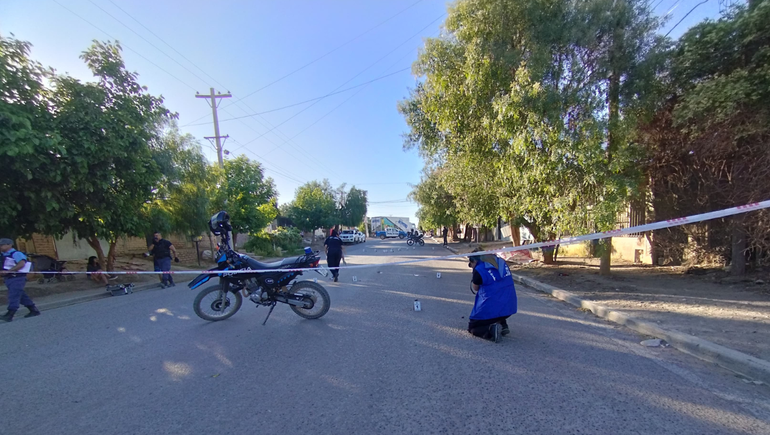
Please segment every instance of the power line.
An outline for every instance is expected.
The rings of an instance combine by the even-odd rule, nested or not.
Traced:
[[[113,1],[111,0],[107,0],[112,4],[130,18],[137,23],[155,37],[162,42],[181,57],[219,85],[224,88],[226,88],[213,77],[204,70],[200,68],[197,64],[189,59],[159,36],[146,26],[139,21]]]
[[[419,0],[418,1],[409,6],[369,29],[339,46],[331,50],[319,57],[273,81],[239,99],[238,101],[245,99],[290,76],[298,72],[324,58],[334,52],[354,41],[391,20],[397,16],[417,5],[423,1]]]
[[[432,25],[437,21],[443,18],[446,14],[444,13],[432,21],[427,25],[411,36],[409,37],[400,44],[355,75],[330,92],[338,91],[337,90],[365,72],[381,61],[395,51],[400,48],[414,38],[418,36],[426,29]],[[295,117],[312,107],[321,100],[317,100],[307,107],[297,112],[276,126],[276,128],[284,124]],[[261,135],[246,142],[244,146],[249,144],[255,141],[271,131],[271,130]]]
[[[136,35],[149,44],[158,51],[170,59],[178,65],[203,82],[206,83],[206,81],[191,70],[163,51],[150,41],[145,38],[140,34],[124,23],[119,19],[93,1],[94,0],[89,0],[89,2],[98,8],[103,12],[109,16]],[[134,18],[129,15],[129,17]]]
[[[675,24],[664,36],[665,37],[666,37],[680,24],[697,8],[702,5],[708,2],[710,0],[704,0],[702,1],[696,5]]]
[[[188,68],[187,68],[167,53],[160,49],[141,35],[114,16],[96,4],[92,0],[88,0],[93,4],[103,11],[112,18],[131,31],[136,34],[152,46],[161,53],[173,61],[192,74],[197,78],[205,83],[206,81]],[[139,21],[113,2],[111,2],[128,16],[159,39],[165,44],[170,47],[187,61],[192,63],[192,62],[161,38],[156,35]],[[219,84],[222,87],[227,87],[220,83],[214,78],[196,65],[196,67],[215,82]],[[307,159],[311,164],[323,166],[314,161]],[[219,146],[219,153],[220,166],[221,164],[221,146]],[[323,167],[322,170],[329,172],[329,168]],[[304,154],[298,149],[297,149],[300,154],[304,156]],[[214,136],[218,139],[218,133]],[[263,116],[264,121],[269,123]],[[254,111],[250,107],[246,106],[251,110]],[[285,134],[284,137],[289,138]],[[246,124],[250,128],[254,129]],[[245,102],[241,104],[245,104]],[[269,131],[275,130],[273,129]]]
[[[180,79],[180,78],[164,69],[147,58],[140,53],[135,50],[124,44],[119,44],[123,47],[127,49],[143,59],[160,70],[164,72],[182,84],[194,90],[197,89],[196,88]],[[52,0],[57,4],[85,22],[106,35],[113,40],[118,42],[116,38],[92,23],[86,19],[69,8],[65,6],[56,0]]]
[[[353,86],[317,97],[309,99],[296,103],[268,110],[236,117],[219,120],[222,122],[247,118],[283,110],[315,101],[320,100],[352,90],[392,76],[401,72],[406,71],[411,69],[411,67],[407,67],[393,72]],[[182,127],[191,126],[208,125],[208,121],[201,123],[189,123],[182,126]]]

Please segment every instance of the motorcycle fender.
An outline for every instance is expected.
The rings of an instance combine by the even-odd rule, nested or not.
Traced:
[[[189,289],[194,289],[204,284],[210,280],[212,276],[211,274],[201,274],[188,284]]]

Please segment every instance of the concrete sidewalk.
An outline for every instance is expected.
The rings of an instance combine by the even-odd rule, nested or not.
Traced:
[[[590,311],[599,317],[627,327],[639,333],[664,340],[674,347],[681,351],[706,361],[711,362],[745,377],[770,384],[770,362],[717,344],[707,340],[672,329],[665,329],[653,323],[644,321],[617,310],[610,309],[593,301],[583,299],[570,292],[525,276],[513,274],[514,280],[518,283],[550,295],[576,307]],[[449,245],[447,249],[456,254],[461,252],[457,249]]]

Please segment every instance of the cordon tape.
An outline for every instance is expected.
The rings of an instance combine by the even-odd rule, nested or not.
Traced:
[[[473,256],[528,250],[545,247],[553,247],[557,245],[567,245],[587,241],[668,228],[730,216],[763,209],[770,208],[770,199],[760,202],[748,204],[721,210],[626,228],[607,231],[513,247],[485,251],[473,252]],[[255,270],[246,269],[238,270],[196,270],[174,271],[117,271],[101,272],[113,275],[130,275],[149,274],[153,275],[166,274],[180,275],[189,274],[218,274],[225,273],[229,275],[243,273],[254,273]],[[354,269],[411,264],[431,261],[461,258],[467,258],[470,254],[466,253],[409,260],[374,264],[345,266],[324,268],[329,270],[336,269]],[[284,268],[280,269],[259,269],[255,271],[262,272],[293,272],[300,271],[305,272],[319,270],[315,268],[301,268],[289,269]],[[31,271],[30,274],[85,274],[94,272],[75,271],[71,272],[38,271]]]

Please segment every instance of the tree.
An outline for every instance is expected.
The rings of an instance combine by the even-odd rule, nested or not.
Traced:
[[[30,43],[0,36],[0,165],[3,169],[0,173],[0,189],[3,197],[0,203],[0,233],[13,237],[46,230],[59,235],[65,230],[59,221],[60,214],[68,209],[64,202],[64,168],[58,163],[65,152],[57,134],[53,131],[53,119],[49,110],[49,92],[43,81],[52,76],[52,71],[29,59]]]
[[[687,31],[677,43],[671,53],[670,67],[664,77],[665,93],[655,117],[643,125],[643,141],[650,155],[649,169],[652,181],[656,219],[666,219],[759,201],[770,197],[770,188],[766,182],[770,165],[770,109],[767,102],[770,98],[770,9],[770,1],[757,1],[734,9],[717,21],[706,20]],[[725,224],[718,221],[709,222],[705,227],[684,228],[680,231],[685,243],[688,235],[697,242],[704,256],[721,257],[730,261],[732,273],[739,275],[745,272],[747,250],[766,251],[770,248],[770,215],[763,211],[732,218]],[[656,243],[661,251],[667,250],[664,232]],[[706,236],[696,233],[705,229]]]
[[[455,198],[442,183],[441,174],[441,169],[424,174],[419,184],[415,185],[410,193],[409,198],[419,204],[417,216],[421,226],[425,228],[439,228],[445,226],[453,227],[458,223],[459,219],[458,217],[459,213],[455,205]]]
[[[155,192],[155,200],[147,206],[146,213],[151,224],[146,231],[162,231],[194,236],[200,235],[208,230],[207,222],[211,213],[211,201],[210,194],[216,184],[215,173],[201,151],[200,143],[190,134],[181,134],[175,122],[171,122],[159,136],[158,143],[154,150],[154,159],[158,165],[163,176]]]
[[[327,179],[322,182],[312,181],[307,183],[297,188],[294,199],[289,205],[288,215],[297,226],[305,231],[313,231],[319,228],[327,228],[333,226],[336,222],[337,216],[335,202],[334,191]]]
[[[343,225],[349,227],[356,227],[362,224],[367,212],[367,192],[363,190],[358,189],[354,186],[348,191],[344,191],[344,184],[341,188],[342,191],[340,197],[338,213],[339,217],[339,222]]]
[[[537,0],[467,0],[456,3],[450,10],[443,37],[428,39],[414,67],[415,74],[426,77],[398,107],[411,129],[404,140],[406,148],[417,147],[431,169],[445,169],[444,186],[454,198],[461,220],[491,226],[499,216],[515,217],[529,227],[538,240],[548,240],[560,235],[613,228],[618,211],[625,206],[642,176],[636,169],[639,153],[629,138],[638,101],[644,101],[644,84],[651,75],[647,60],[655,45],[654,31],[657,25],[644,2],[633,0],[623,1],[595,0],[589,2]]]
[[[264,178],[262,167],[258,162],[253,162],[244,156],[225,160],[223,170],[214,169],[218,174],[218,182],[213,193],[212,212],[225,209],[230,215],[234,236],[239,233],[246,234],[256,234],[265,228],[279,214],[276,205],[276,193],[273,180],[269,178]]]
[[[59,76],[53,79],[54,90],[52,97],[55,128],[62,140],[62,153],[58,163],[65,168],[61,183],[65,184],[67,209],[60,216],[60,222],[75,232],[76,236],[85,239],[96,252],[100,262],[109,270],[113,268],[116,241],[121,237],[143,234],[146,224],[139,211],[150,200],[161,175],[153,156],[151,145],[156,138],[158,126],[172,116],[163,105],[163,98],[149,95],[137,81],[137,74],[126,71],[119,43],[95,42],[81,57],[99,81],[94,83],[83,83],[71,77]],[[106,261],[99,239],[107,240],[110,246]]]

